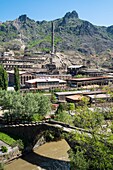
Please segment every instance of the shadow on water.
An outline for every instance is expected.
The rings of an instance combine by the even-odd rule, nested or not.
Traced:
[[[44,168],[46,170],[70,170],[70,165],[68,161],[65,161],[51,158],[40,155],[34,152],[30,152],[32,153],[29,153],[29,157],[28,155],[22,157],[22,159],[30,163],[31,164],[38,166],[41,168]]]

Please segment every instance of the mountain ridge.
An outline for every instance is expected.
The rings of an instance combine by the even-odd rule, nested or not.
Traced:
[[[64,17],[53,20],[55,29],[54,28],[55,36],[55,47],[56,51],[76,51],[84,55],[94,55],[103,53],[105,51],[109,50],[113,51],[113,25],[109,26],[110,27],[102,26],[96,26],[89,22],[84,20],[80,19],[78,14],[75,10],[71,12],[67,12],[64,16]],[[31,19],[25,14],[23,14],[16,19],[12,21],[8,21],[0,23],[0,46],[6,49],[19,50],[21,50],[21,45],[25,45],[27,50],[32,51],[51,51],[51,21],[36,21],[32,19]]]

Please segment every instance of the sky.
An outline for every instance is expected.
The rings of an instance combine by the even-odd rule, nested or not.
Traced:
[[[78,14],[80,19],[86,20],[90,22],[95,25],[102,26],[108,26],[113,25],[113,9],[112,11],[113,5],[113,0],[0,0],[0,21],[4,22],[9,20],[13,20],[19,17],[20,15],[27,14],[28,17],[37,21],[47,20],[48,21],[56,19],[61,18],[68,12],[72,12],[74,9]]]

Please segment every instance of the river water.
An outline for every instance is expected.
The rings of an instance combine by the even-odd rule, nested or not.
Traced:
[[[68,156],[68,154],[67,152],[70,148],[66,141],[65,140],[61,140],[61,141],[47,143],[34,150],[34,152],[30,153],[27,155],[13,161],[7,165],[5,166],[5,170],[69,170],[70,168]]]

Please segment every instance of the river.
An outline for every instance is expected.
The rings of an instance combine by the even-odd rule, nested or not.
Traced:
[[[65,140],[61,140],[61,141],[54,142],[50,142],[43,145],[34,150],[34,152],[27,154],[27,155],[12,161],[12,162],[8,164],[5,166],[5,170],[69,170],[70,165],[69,164],[68,154],[67,152],[70,148],[66,141]]]

